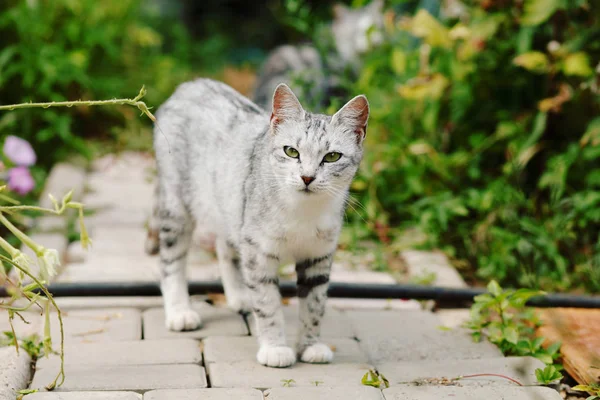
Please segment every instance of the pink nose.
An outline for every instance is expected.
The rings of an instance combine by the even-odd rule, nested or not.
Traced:
[[[307,186],[313,181],[315,180],[315,177],[313,177],[301,176],[301,178]]]

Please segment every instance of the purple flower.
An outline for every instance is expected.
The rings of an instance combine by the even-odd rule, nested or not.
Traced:
[[[8,185],[9,189],[21,195],[24,195],[30,192],[35,187],[35,183],[33,178],[30,173],[27,167],[16,167],[8,170]]]
[[[36,163],[36,155],[34,151],[29,142],[23,139],[19,138],[15,136],[8,136],[4,143],[3,151],[6,156],[14,163],[19,166],[30,166]]]

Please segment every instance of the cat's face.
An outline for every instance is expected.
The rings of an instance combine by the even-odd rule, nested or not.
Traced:
[[[303,109],[295,96],[288,87],[282,84],[276,89],[273,101],[273,113],[271,118],[270,157],[273,175],[280,190],[295,196],[309,196],[322,195],[334,197],[344,195],[356,172],[362,157],[364,139],[369,111],[367,99],[363,96],[357,96],[333,116],[310,114]]]
[[[334,19],[332,25],[332,31],[334,36],[337,49],[341,56],[347,61],[356,61],[355,59],[371,48],[383,43],[383,31],[384,19],[382,10],[383,8],[383,0],[373,0],[371,3],[364,7],[357,9],[351,9],[341,4],[337,4],[334,8]]]

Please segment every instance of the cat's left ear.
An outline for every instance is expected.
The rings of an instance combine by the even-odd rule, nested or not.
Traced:
[[[279,124],[289,119],[299,120],[303,118],[305,113],[299,101],[290,88],[283,83],[278,85],[274,93],[273,100],[273,107],[271,117],[270,119],[271,125],[274,129]]]
[[[332,117],[332,123],[336,125],[345,127],[346,129],[350,129],[356,136],[357,143],[360,144],[366,136],[367,128],[367,124],[369,116],[369,103],[365,95],[359,95],[351,100]]]

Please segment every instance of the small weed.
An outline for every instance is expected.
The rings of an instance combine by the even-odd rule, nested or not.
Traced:
[[[543,370],[538,368],[535,372],[538,382],[542,384],[547,385],[555,383],[563,378],[562,372],[561,374],[554,365],[547,365]]]
[[[292,385],[296,383],[294,379],[282,379],[281,382],[283,387],[292,387]]]
[[[375,369],[371,369],[361,378],[361,383],[366,386],[371,386],[377,388],[389,388],[389,382],[386,377]]]
[[[513,290],[509,289],[503,290],[496,281],[491,281],[488,286],[488,293],[474,297],[475,302],[471,309],[471,317],[466,326],[470,329],[474,340],[479,341],[484,337],[497,346],[505,355],[526,356],[533,356],[553,368],[537,369],[535,374],[543,385],[563,378],[559,371],[563,367],[555,362],[559,356],[560,342],[544,347],[545,338],[535,336],[535,330],[540,324],[533,310],[525,305],[533,297],[544,295],[541,291],[526,289]]]
[[[319,385],[324,383],[325,382],[321,381],[316,380],[316,381],[310,383],[312,383],[316,386],[318,387]]]

